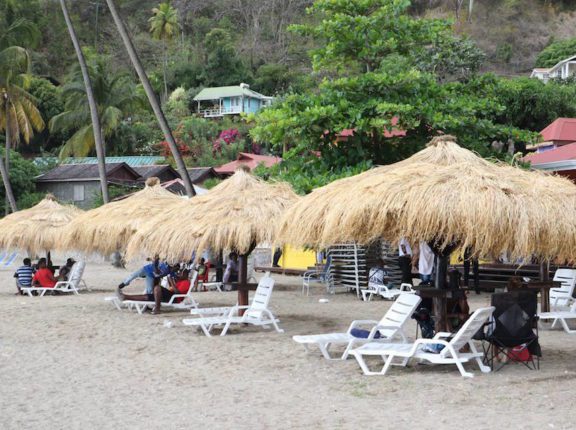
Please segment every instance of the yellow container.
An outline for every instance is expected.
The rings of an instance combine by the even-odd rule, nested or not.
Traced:
[[[311,250],[305,250],[301,248],[295,248],[289,245],[285,245],[283,248],[283,252],[279,263],[283,268],[298,269],[305,269],[316,264],[316,252]]]

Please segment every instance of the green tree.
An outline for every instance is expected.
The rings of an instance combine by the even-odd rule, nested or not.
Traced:
[[[15,198],[17,202],[17,206],[22,209],[30,207],[39,202],[43,196],[35,192],[35,186],[34,177],[39,173],[34,163],[22,157],[22,155],[15,151],[11,151],[10,157],[11,161],[10,184],[15,193]],[[6,197],[5,191],[0,188],[0,204],[4,204]]]
[[[173,39],[179,28],[178,17],[177,10],[172,7],[169,1],[159,4],[158,7],[152,9],[153,15],[148,21],[150,24],[150,33],[153,39],[162,41],[163,47],[163,81],[164,85],[163,100],[166,101],[168,96],[167,76],[168,58],[168,43]]]
[[[204,44],[207,55],[202,79],[205,86],[215,86],[236,85],[245,80],[248,76],[247,71],[238,57],[234,48],[230,34],[227,30],[219,28],[214,28],[205,37]]]
[[[30,62],[28,53],[24,48],[13,46],[0,51],[0,130],[5,131],[5,163],[1,161],[3,178],[7,196],[13,211],[17,210],[16,202],[9,184],[9,163],[10,149],[18,144],[22,138],[27,144],[36,131],[44,129],[44,121],[36,105],[36,99],[26,91],[28,85]]]
[[[551,43],[539,53],[536,59],[536,67],[552,67],[560,61],[572,56],[576,55],[576,38],[572,38]]]
[[[409,0],[317,0],[309,11],[318,16],[313,26],[296,26],[294,30],[317,39],[319,48],[312,51],[312,63],[315,71],[324,78],[316,91],[292,94],[256,115],[252,135],[257,141],[270,142],[278,149],[285,147],[289,150],[283,155],[306,172],[306,163],[321,156],[321,163],[313,162],[315,176],[321,167],[327,172],[336,172],[370,161],[377,164],[393,162],[410,155],[438,132],[456,134],[462,144],[487,155],[492,140],[525,140],[535,138],[532,134],[497,121],[506,107],[497,98],[496,84],[491,77],[475,77],[473,73],[455,73],[464,64],[478,62],[477,50],[463,49],[473,55],[459,65],[450,51],[456,44],[465,43],[454,35],[448,21],[433,19],[416,19],[408,14]],[[447,58],[454,62],[455,70],[442,68],[442,74],[433,62],[441,63]],[[407,135],[401,139],[392,132],[400,129]],[[353,129],[344,140],[339,136],[341,132]],[[446,79],[448,74],[460,74],[460,79]],[[433,56],[432,61],[422,61],[429,55]]]
[[[88,60],[88,69],[103,133],[105,138],[112,136],[120,125],[122,120],[144,106],[144,102],[133,81],[125,74],[111,75],[105,58],[97,57]],[[86,99],[86,92],[81,71],[75,66],[66,85],[63,87],[62,94],[65,100],[65,111],[51,119],[49,124],[51,132],[73,131],[74,133],[60,150],[60,158],[71,156],[82,157],[91,153],[95,148],[95,144],[90,111]]]

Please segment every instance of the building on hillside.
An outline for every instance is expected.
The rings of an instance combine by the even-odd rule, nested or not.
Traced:
[[[530,77],[539,79],[545,82],[551,79],[557,78],[564,79],[576,74],[576,55],[575,55],[562,60],[552,67],[548,68],[535,68],[533,69]]]
[[[243,113],[255,113],[264,107],[270,105],[274,98],[266,96],[250,89],[248,84],[241,83],[239,86],[230,86],[205,88],[199,92],[193,100],[197,103],[197,112],[206,118],[215,117],[222,117],[225,115],[231,115]]]
[[[153,165],[163,163],[167,160],[162,156],[113,156],[111,157],[106,157],[105,160],[106,164],[125,163],[131,167]],[[34,159],[34,163],[38,166],[61,164],[97,164],[97,157],[73,157],[67,158],[61,161],[56,157],[38,157]]]
[[[206,180],[211,179],[221,179],[222,177],[216,172],[214,168],[210,167],[195,167],[193,168],[187,168],[188,173],[191,181],[194,185],[202,185]]]
[[[536,150],[536,152],[542,152],[557,148],[571,143],[576,142],[576,118],[558,118],[540,132],[543,141],[539,143],[531,145],[527,145],[527,150]]]
[[[173,180],[161,183],[161,186],[165,189],[171,192],[182,196],[186,196],[186,189],[183,180],[179,178]],[[208,190],[193,183],[193,187],[196,195],[202,195],[208,192]]]
[[[247,166],[251,171],[260,165],[264,165],[266,167],[270,167],[281,162],[282,161],[281,157],[260,155],[249,153],[240,152],[237,157],[237,159],[214,169],[216,173],[222,176],[230,176],[241,166]]]
[[[542,152],[529,154],[522,159],[531,163],[531,167],[535,169],[553,172],[555,172],[570,179],[576,183],[576,142]]]
[[[95,201],[100,194],[100,186],[98,168],[98,164],[63,164],[35,178],[36,186],[38,192],[54,194],[59,201],[68,202],[85,209],[93,207]],[[125,163],[111,163],[106,165],[106,172],[108,183],[118,185],[138,186],[141,177],[135,170]]]
[[[159,178],[160,182],[162,183],[174,180],[180,178],[180,174],[173,168],[169,165],[149,165],[145,166],[136,166],[132,168],[141,176],[141,180],[144,181],[151,177],[155,177]]]

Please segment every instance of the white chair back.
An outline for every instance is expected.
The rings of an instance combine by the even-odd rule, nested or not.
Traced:
[[[476,310],[454,336],[449,343],[454,349],[457,352],[472,339],[472,338],[488,320],[491,316],[496,307],[484,307]],[[444,348],[439,355],[444,356],[449,355],[450,353],[448,348]]]
[[[86,263],[83,261],[79,261],[74,263],[71,269],[68,281],[75,287],[77,288],[82,278]]]
[[[251,318],[260,319],[262,315],[262,310],[268,309],[268,305],[270,300],[274,285],[275,281],[272,277],[266,275],[260,280],[251,303],[249,307],[244,314],[245,318]]]
[[[568,305],[572,298],[572,297],[576,283],[576,270],[570,269],[557,269],[553,280],[557,282],[561,282],[561,288],[554,288],[550,289],[550,302],[551,306],[555,306],[556,304],[563,305]]]
[[[379,323],[379,325],[396,327],[400,328],[409,320],[421,301],[420,295],[412,294],[400,294],[386,313]],[[392,337],[397,330],[389,329],[384,329],[379,331],[384,337]]]

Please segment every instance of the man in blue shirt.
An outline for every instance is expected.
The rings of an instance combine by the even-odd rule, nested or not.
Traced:
[[[18,294],[22,294],[21,288],[28,288],[32,286],[32,279],[34,274],[34,270],[31,265],[31,259],[26,257],[23,261],[23,266],[19,267],[14,274],[14,278],[16,278],[16,285],[18,290]]]
[[[155,255],[153,262],[144,266],[138,270],[134,272],[127,278],[123,282],[118,285],[118,289],[120,290],[131,283],[135,279],[139,277],[145,277],[146,285],[146,294],[152,295],[154,288],[154,278],[162,278],[170,273],[170,267],[164,262],[161,263],[158,255]]]

